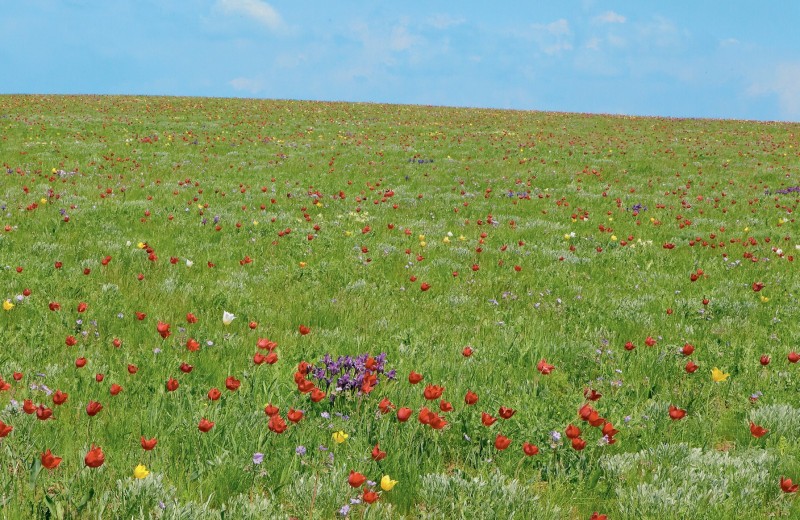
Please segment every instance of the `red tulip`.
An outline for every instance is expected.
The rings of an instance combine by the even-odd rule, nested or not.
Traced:
[[[522,448],[523,446],[523,451],[527,456],[531,456],[535,455],[539,453],[539,448],[535,445],[531,444],[528,442],[524,442]]]
[[[77,341],[75,337],[71,335],[70,335],[66,337],[65,344],[68,346],[73,346],[77,344]]]
[[[157,330],[161,337],[165,339],[171,335],[170,326],[169,324],[159,321],[158,320],[157,326]]]
[[[189,373],[192,371],[193,367],[193,366],[188,364],[184,362],[180,366],[180,370],[185,373]]]
[[[50,449],[46,449],[41,455],[41,462],[42,466],[50,470],[54,469],[59,466],[63,458],[57,457],[52,454]]]
[[[402,422],[406,422],[410,417],[412,413],[411,409],[406,407],[402,407],[397,410],[397,411],[396,415],[399,421]]]
[[[792,480],[785,478],[781,475],[780,482],[780,486],[783,492],[788,493],[792,493],[797,492],[800,487],[798,484],[793,484]]]
[[[179,383],[176,379],[172,378],[171,378],[166,382],[166,387],[167,391],[171,392],[175,391],[179,387]]]
[[[193,338],[189,338],[186,343],[186,348],[191,352],[196,352],[200,347],[200,343]]]
[[[630,351],[636,348],[636,346],[630,341],[628,341],[624,346],[625,349],[629,351]]]
[[[483,425],[488,427],[489,426],[493,425],[497,420],[496,418],[484,412],[482,412],[481,419]]]
[[[312,391],[315,387],[314,382],[304,379],[303,379],[297,383],[297,388],[300,393],[308,393]]]
[[[586,441],[582,439],[579,437],[575,438],[572,438],[572,446],[576,451],[580,451],[584,449],[586,446]]]
[[[424,379],[424,376],[415,372],[412,370],[409,375],[408,378],[410,384],[417,384]]]
[[[94,468],[100,467],[104,463],[105,457],[103,452],[101,448],[96,446],[92,443],[91,449],[87,453],[85,457],[85,464],[87,467]]]
[[[537,370],[544,375],[549,375],[555,367],[551,365],[546,362],[546,359],[543,359],[538,362],[537,366]]]
[[[495,448],[502,451],[509,447],[511,443],[510,439],[498,433],[495,440]]]
[[[320,389],[316,387],[312,389],[310,393],[310,397],[311,401],[316,403],[321,401],[321,400],[325,398],[326,394],[325,392]]]
[[[300,410],[296,410],[292,408],[289,408],[289,410],[287,414],[287,419],[293,423],[297,423],[302,419],[304,415],[303,411]]]
[[[146,451],[150,451],[154,449],[157,443],[158,442],[156,438],[147,439],[146,440],[144,436],[141,436],[140,441],[141,447]]]
[[[468,390],[465,396],[465,404],[469,405],[473,405],[477,403],[479,399],[478,395],[473,392],[470,390]]]
[[[379,500],[380,496],[373,490],[369,490],[365,487],[363,491],[362,498],[363,501],[368,504],[371,504]]]
[[[202,418],[198,425],[198,428],[200,431],[205,433],[209,431],[214,427],[215,423],[207,420],[208,419]]]
[[[510,419],[516,412],[516,410],[509,408],[503,407],[501,406],[498,413],[502,419]]]
[[[0,438],[4,438],[5,437],[13,430],[13,426],[6,424],[1,420],[0,421]]]
[[[14,372],[12,376],[15,381],[19,381],[23,378],[23,374],[20,372]]]
[[[655,345],[656,344],[656,340],[650,336],[648,336],[645,341],[646,346],[651,347]]]
[[[49,305],[49,309],[52,311],[57,311],[61,309],[61,307],[59,303],[57,302],[50,302]]]
[[[594,410],[591,405],[587,404],[583,405],[578,411],[578,413],[582,420],[587,421],[591,415],[594,411]]]
[[[425,282],[423,282],[420,287],[421,291],[428,291],[430,288],[431,287],[429,283]]]
[[[800,354],[799,354],[794,351],[793,351],[789,353],[787,357],[789,362],[792,363],[797,363],[800,359]]]
[[[584,391],[584,395],[587,400],[591,401],[595,401],[599,400],[602,396],[603,395],[597,392],[593,389],[586,388]]]
[[[221,397],[221,393],[219,389],[215,388],[211,388],[208,392],[208,398],[213,401],[217,400]]]
[[[440,430],[444,428],[448,423],[444,418],[434,413],[429,423],[429,426],[436,430]]]
[[[434,400],[440,398],[445,388],[440,386],[434,385],[427,385],[424,391],[424,395],[425,399],[430,400]]]
[[[752,285],[752,289],[753,291],[758,292],[762,290],[764,288],[765,284],[761,282],[754,282]]]
[[[672,420],[679,420],[685,417],[686,411],[678,408],[673,405],[669,405],[669,415]]]
[[[300,325],[298,329],[300,334],[304,336],[305,335],[309,334],[311,331],[309,327],[305,325]]]
[[[280,434],[284,432],[287,428],[286,422],[282,419],[280,415],[276,414],[271,416],[268,422],[268,428],[276,434]]]
[[[688,356],[692,354],[695,350],[694,346],[688,343],[687,343],[682,347],[681,352],[684,356]]]
[[[237,379],[232,376],[229,376],[226,380],[225,385],[228,390],[232,391],[236,391],[240,386],[241,382]]]
[[[110,394],[114,396],[118,395],[123,389],[120,385],[116,384],[112,384],[109,390]]]
[[[569,424],[566,429],[565,432],[567,437],[571,439],[574,439],[579,437],[581,433],[581,430],[577,427],[572,424]]]
[[[385,458],[387,454],[385,451],[380,450],[379,445],[380,444],[376,444],[373,449],[371,453],[371,456],[374,461],[379,461]]]
[[[102,410],[103,406],[98,402],[90,400],[86,408],[86,413],[90,416],[94,416]]]
[[[595,511],[596,512],[593,512],[590,518],[590,520],[607,520],[607,515],[603,514],[601,514]]]
[[[68,394],[64,393],[60,390],[56,390],[53,395],[52,398],[54,405],[60,405],[67,401],[67,397],[68,399]]]
[[[611,438],[615,435],[619,433],[619,431],[614,428],[612,423],[608,422],[607,422],[603,425],[602,430],[602,432],[605,437],[606,435],[609,439]]]
[[[759,438],[768,433],[768,430],[767,430],[760,426],[752,422],[750,422],[750,429],[751,433],[755,438]]]
[[[692,361],[691,360],[686,363],[685,367],[685,371],[688,373],[693,373],[698,369],[698,365],[697,365]]]
[[[198,320],[196,316],[192,313],[187,313],[186,318],[188,323],[191,324],[197,323]]]
[[[385,398],[382,398],[378,405],[379,410],[382,414],[386,414],[390,412],[395,407],[391,402],[389,399],[384,397]]]
[[[359,473],[351,470],[348,479],[348,484],[354,488],[358,488],[362,486],[366,481],[366,477]]]
[[[454,409],[451,403],[447,401],[443,400],[441,400],[439,404],[439,407],[440,411],[445,412],[450,412]]]
[[[138,311],[134,313],[136,314],[135,315],[137,319],[137,320],[142,321],[146,318],[146,314]]]
[[[104,374],[100,373],[99,373],[95,375],[96,382],[101,383],[104,379]]]
[[[36,404],[35,406],[31,399],[26,399],[23,403],[23,411],[27,414],[31,414],[35,413],[36,409]]]
[[[53,415],[52,409],[46,407],[40,404],[36,409],[35,413],[38,419],[43,421],[52,418],[52,413]]]
[[[77,307],[77,311],[78,313],[82,313],[86,311],[89,305],[84,302],[80,302]]]
[[[127,364],[127,369],[128,373],[132,375],[137,373],[138,371],[138,367],[135,365],[129,364],[128,366]]]
[[[473,349],[469,346],[465,346],[462,351],[462,355],[465,357],[470,357],[473,353]]]
[[[427,407],[422,407],[418,415],[418,419],[420,423],[428,425],[433,419],[436,414],[430,411]]]
[[[766,366],[770,363],[771,359],[770,357],[766,355],[762,355],[760,358],[760,363],[762,366]]]

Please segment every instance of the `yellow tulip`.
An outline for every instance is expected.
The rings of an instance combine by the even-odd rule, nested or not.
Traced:
[[[344,443],[347,439],[349,435],[342,431],[337,431],[332,434],[332,439],[338,444]]]
[[[398,482],[398,481],[394,480],[393,481],[389,475],[384,475],[382,478],[380,483],[381,489],[387,492],[391,491]]]
[[[15,305],[9,300],[5,300],[3,303],[3,310],[8,311],[9,311],[14,308]]]
[[[144,465],[140,464],[139,463],[134,470],[134,477],[137,479],[143,479],[148,476],[150,472],[147,469]]]
[[[725,382],[730,375],[729,373],[723,373],[723,371],[716,367],[714,367],[711,372],[711,377],[714,382]]]

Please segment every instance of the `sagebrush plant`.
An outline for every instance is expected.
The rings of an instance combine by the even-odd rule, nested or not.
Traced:
[[[319,518],[346,516],[376,518],[567,518],[730,517],[735,514],[800,516],[790,479],[798,482],[798,295],[796,215],[800,182],[800,124],[625,117],[409,106],[231,99],[76,96],[0,96],[0,390],[0,501],[4,517]]]

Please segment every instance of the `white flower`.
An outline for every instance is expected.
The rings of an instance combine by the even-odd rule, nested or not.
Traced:
[[[227,326],[228,325],[230,325],[235,318],[235,315],[226,311],[223,311],[223,324]]]
[[[193,265],[193,261],[192,261],[188,259],[186,261],[186,266],[188,267],[192,267]]]

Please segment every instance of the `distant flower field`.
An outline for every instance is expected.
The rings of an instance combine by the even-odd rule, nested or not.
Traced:
[[[686,120],[340,103],[140,97],[0,96],[0,461],[2,518],[447,518],[590,519],[799,517],[800,447],[800,238],[795,216],[800,200],[800,125],[734,121]]]

